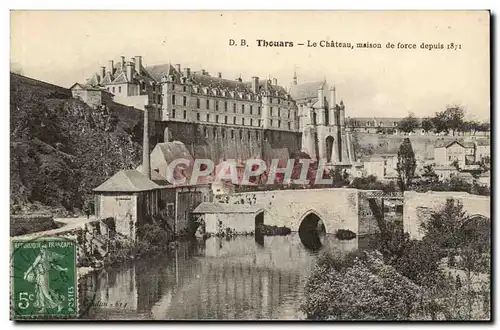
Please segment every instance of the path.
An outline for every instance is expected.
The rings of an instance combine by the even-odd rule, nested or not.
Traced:
[[[17,236],[14,238],[27,239],[32,239],[40,237],[49,236],[54,236],[62,233],[69,232],[79,229],[83,229],[86,224],[97,220],[95,216],[91,216],[90,218],[85,217],[69,218],[54,218],[55,222],[63,224],[63,226],[58,228],[45,231],[37,232],[24,235]]]

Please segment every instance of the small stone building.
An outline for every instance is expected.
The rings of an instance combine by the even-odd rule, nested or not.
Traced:
[[[113,99],[113,94],[105,90],[98,88],[77,83],[70,87],[71,92],[73,97],[81,100],[90,106],[95,107],[105,104],[110,103]]]
[[[98,187],[94,189],[96,196],[96,206],[95,204],[96,216],[99,219],[104,219],[110,217],[114,218],[117,232],[130,238],[136,241],[136,230],[138,226],[146,222],[148,217],[158,214],[162,187],[158,185],[137,170],[122,170],[114,175]]]
[[[234,232],[238,234],[254,232],[255,228],[258,223],[263,223],[263,209],[257,206],[242,204],[231,204],[212,202],[203,202],[192,212],[194,216],[200,216],[205,223],[205,232],[211,234],[215,234],[222,230],[229,228]]]

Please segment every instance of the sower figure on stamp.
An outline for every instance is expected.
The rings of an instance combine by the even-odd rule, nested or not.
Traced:
[[[59,294],[50,288],[50,283],[49,272],[52,267],[61,272],[66,272],[68,269],[57,264],[56,261],[61,259],[65,256],[48,250],[46,245],[42,245],[40,249],[40,254],[38,255],[33,263],[24,274],[24,279],[35,284],[35,301],[34,305],[36,308],[40,308],[39,313],[46,313],[47,309],[53,309],[57,308],[58,313],[62,310],[63,306],[64,296]]]

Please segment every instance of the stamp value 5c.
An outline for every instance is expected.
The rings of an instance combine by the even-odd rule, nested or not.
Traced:
[[[67,318],[76,317],[78,312],[77,299],[77,273],[76,269],[77,247],[76,240],[56,237],[48,238],[44,237],[30,240],[20,240],[12,239],[11,244],[12,253],[11,262],[11,306],[13,318],[18,319],[29,318],[42,320],[45,316]]]

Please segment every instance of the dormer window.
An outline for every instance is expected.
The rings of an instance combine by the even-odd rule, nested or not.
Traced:
[[[227,92],[224,90],[222,92],[222,96],[226,97]]]
[[[203,88],[203,92],[204,94],[208,94],[208,88],[204,87],[206,88]]]
[[[244,93],[240,92],[238,94],[240,99],[241,98],[242,99],[243,98],[243,94]]]
[[[214,88],[212,90],[213,95],[217,96],[218,92],[217,94],[217,90],[218,89]]]
[[[193,86],[193,89],[195,93],[198,93],[198,89],[199,90],[197,86]]]

